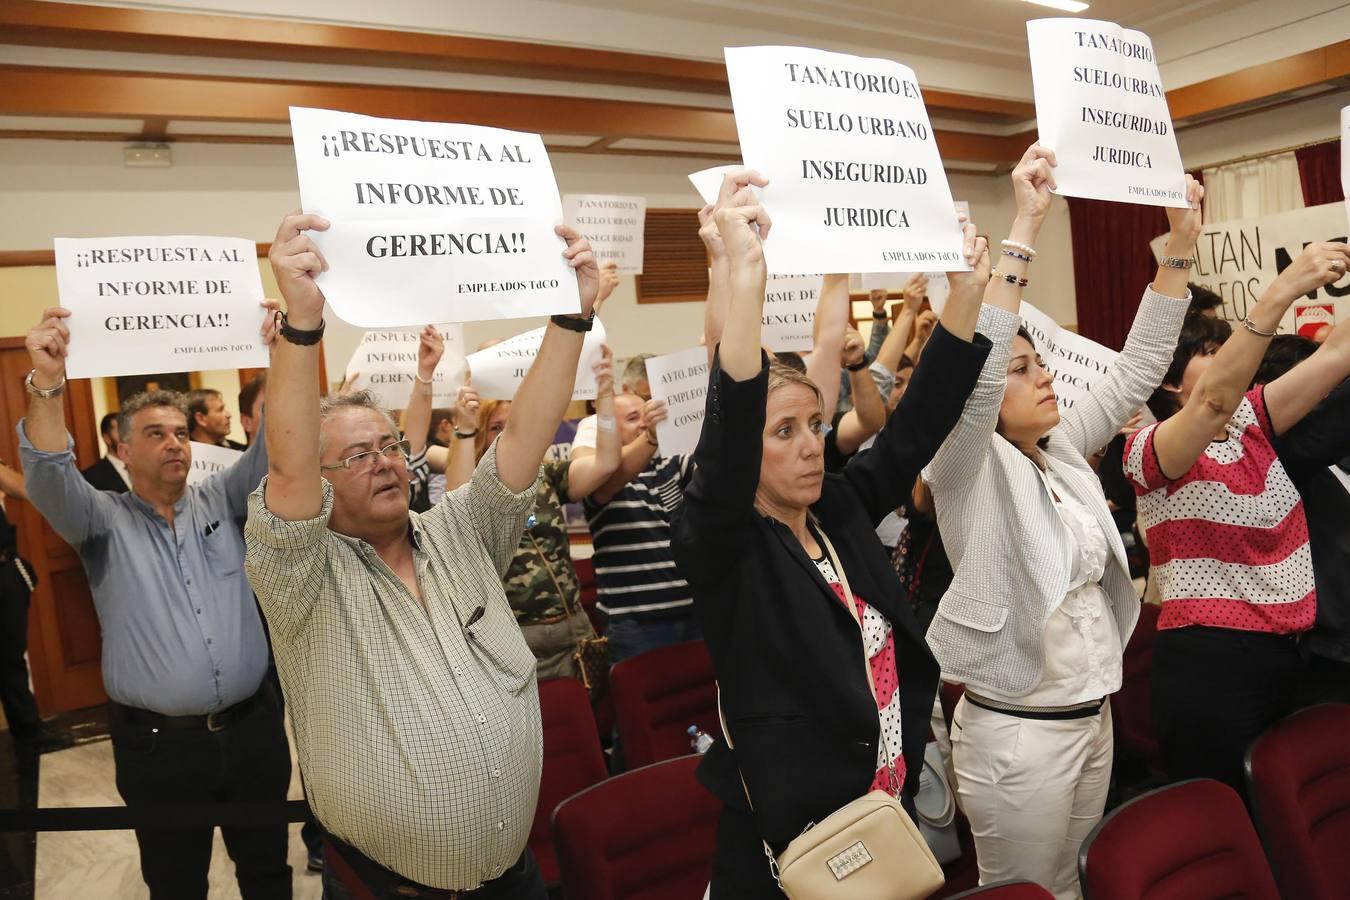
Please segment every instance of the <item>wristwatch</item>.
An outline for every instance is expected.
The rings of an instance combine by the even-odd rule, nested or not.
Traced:
[[[27,375],[24,382],[26,391],[33,396],[42,399],[50,399],[61,396],[65,391],[67,382],[65,377],[63,376],[60,384],[54,387],[45,389],[34,386],[33,379],[36,373],[36,369],[32,369]]]
[[[279,334],[290,343],[300,346],[311,346],[319,343],[324,334],[325,322],[321,319],[318,328],[310,330],[297,329],[291,326],[285,313],[282,313]]]
[[[551,316],[550,321],[554,324],[565,329],[580,333],[586,333],[592,330],[595,319],[595,314],[593,310],[588,316],[581,317],[560,314]]]

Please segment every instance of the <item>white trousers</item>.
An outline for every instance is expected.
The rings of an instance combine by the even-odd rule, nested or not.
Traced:
[[[1049,889],[1058,900],[1077,900],[1081,897],[1076,861],[1081,843],[1102,817],[1111,775],[1113,741],[1109,702],[1097,716],[1066,720],[1040,720],[1020,718],[976,707],[963,698],[955,711],[952,730],[953,759],[961,807],[971,825],[977,853],[981,885],[1012,879],[1031,880]]]

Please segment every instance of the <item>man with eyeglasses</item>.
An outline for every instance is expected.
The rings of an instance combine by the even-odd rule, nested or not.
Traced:
[[[268,649],[259,613],[243,569],[244,541],[236,522],[245,516],[249,495],[267,470],[267,449],[255,444],[231,467],[190,488],[186,481],[191,462],[187,408],[183,395],[168,391],[145,392],[123,402],[119,413],[117,452],[131,474],[132,490],[119,494],[95,489],[78,473],[63,408],[70,311],[49,308],[25,340],[34,367],[27,378],[28,412],[17,428],[26,485],[31,502],[78,553],[86,571],[102,632],[102,675],[110,703],[110,725],[117,789],[130,809],[162,808],[163,827],[136,829],[142,873],[153,900],[206,900],[214,828],[176,824],[174,805],[285,802],[292,766],[279,703],[267,675]],[[285,823],[221,827],[243,900],[268,900],[293,896]],[[269,316],[263,338],[270,342],[274,327]]]
[[[330,266],[306,232],[329,227],[322,217],[296,213],[284,219],[269,255],[287,307],[269,377],[266,436],[270,472],[252,496],[246,530],[246,569],[267,617],[311,806],[326,833],[324,887],[328,900],[396,896],[545,899],[545,886],[526,845],[537,801],[543,751],[534,658],[515,622],[501,582],[532,509],[541,462],[568,404],[598,284],[598,270],[588,243],[568,227],[557,228],[580,288],[582,315],[553,317],[531,370],[517,392],[509,425],[481,460],[470,482],[450,493],[427,513],[409,512],[406,446],[388,416],[365,393],[320,402],[317,384],[324,297],[313,277]]]

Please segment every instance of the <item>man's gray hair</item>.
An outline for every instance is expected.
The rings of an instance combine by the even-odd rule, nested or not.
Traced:
[[[325,450],[325,438],[322,424],[333,415],[349,409],[367,409],[375,411],[385,419],[397,439],[401,434],[396,422],[388,410],[381,406],[374,393],[368,390],[362,390],[344,394],[330,394],[321,398],[319,406],[320,430],[319,452],[322,458]]]
[[[127,442],[131,439],[133,431],[132,420],[137,413],[146,409],[158,407],[166,407],[174,409],[182,414],[189,427],[191,426],[186,397],[180,392],[168,390],[153,390],[136,394],[123,403],[118,412],[118,442]]]
[[[653,358],[655,354],[647,353],[640,353],[630,358],[625,365],[622,381],[624,385],[631,389],[635,389],[640,382],[649,380],[647,375],[646,360]]]

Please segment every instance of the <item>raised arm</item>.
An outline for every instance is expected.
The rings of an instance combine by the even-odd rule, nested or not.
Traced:
[[[886,312],[885,306],[887,293],[885,289],[872,289],[869,294],[869,301],[872,307],[872,326],[866,350],[866,355],[869,360],[876,360],[891,329],[890,319]]]
[[[1299,257],[1274,280],[1244,321],[1212,359],[1182,409],[1155,428],[1152,443],[1163,478],[1171,481],[1187,472],[1236,411],[1246,393],[1268,345],[1286,311],[1298,297],[1338,280],[1346,272],[1350,257],[1350,248],[1344,243],[1310,243]],[[1293,398],[1286,390],[1276,389],[1274,401],[1291,405],[1295,410],[1311,399],[1303,413],[1324,396],[1326,391],[1312,398]],[[1266,409],[1272,406],[1270,390],[1279,380],[1266,387]],[[1291,424],[1287,417],[1280,420],[1286,429]],[[1300,384],[1298,380],[1286,384],[1286,388]]]
[[[1343,320],[1312,356],[1265,387],[1265,402],[1275,435],[1284,435],[1297,425],[1338,385],[1350,376],[1350,326]],[[1345,445],[1350,443],[1350,434],[1345,434]],[[1331,460],[1346,455],[1344,449]]]
[[[426,447],[433,405],[435,369],[443,356],[445,347],[444,338],[433,325],[427,324],[421,332],[418,349],[418,367],[414,383],[403,416],[403,434],[410,444],[410,455],[416,458]]]
[[[965,225],[965,253],[974,268],[969,272],[950,274],[952,287],[942,326],[935,328],[930,348],[917,365],[911,383],[870,452],[853,457],[843,471],[873,521],[877,523],[908,500],[918,475],[939,450],[962,418],[962,412],[981,375],[990,352],[989,340],[975,336],[974,322],[989,270],[989,255],[986,239],[977,237],[973,225]],[[948,320],[956,332],[947,330]]]
[[[750,535],[761,460],[768,378],[766,359],[760,347],[766,273],[761,239],[769,234],[771,222],[747,185],[759,183],[757,173],[742,170],[724,177],[715,220],[726,247],[730,268],[731,301],[723,337],[709,370],[709,384],[702,430],[693,458],[693,473],[672,523],[672,546],[682,573],[693,584],[714,580],[741,558]],[[831,361],[837,371],[838,355]]]
[[[446,478],[445,493],[450,492],[470,481],[476,466],[475,442],[479,429],[486,427],[486,423],[480,421],[480,400],[478,392],[471,386],[471,377],[466,375],[465,384],[458,389],[455,403],[452,409],[452,420],[453,428],[448,457],[444,470]]]
[[[13,497],[24,500],[28,500],[28,495],[25,486],[23,475],[11,467],[4,461],[0,459],[0,492],[9,497]]]
[[[845,341],[842,362],[847,369],[852,392],[853,408],[842,416],[838,425],[837,446],[842,455],[854,454],[866,440],[879,432],[886,422],[886,404],[880,389],[863,352],[861,337],[856,330],[850,327]],[[853,366],[862,366],[854,371]]]
[[[819,294],[813,329],[813,349],[806,362],[807,374],[820,390],[823,399],[822,418],[827,423],[832,421],[838,401],[841,377],[840,362],[849,321],[849,291],[847,274],[826,274]]]
[[[665,401],[654,399],[646,402],[639,413],[642,429],[638,436],[619,449],[617,468],[589,495],[596,504],[606,504],[635,477],[645,470],[657,452],[656,425],[667,417],[668,411]],[[598,454],[598,450],[589,448],[574,448],[572,456],[573,465],[589,460]],[[603,422],[597,420],[597,446],[600,441]],[[588,496],[574,490],[569,493],[574,497]],[[618,439],[616,429],[615,437],[616,443]]]
[[[1332,390],[1330,394],[1290,429],[1278,435],[1275,444],[1279,456],[1286,465],[1329,466],[1337,464],[1350,455],[1350,380],[1346,380]],[[1269,390],[1267,385],[1267,405],[1269,406]],[[1307,360],[1298,366],[1307,365]]]
[[[875,357],[875,361],[893,373],[898,371],[902,357],[913,333],[923,297],[922,275],[914,275],[903,289],[904,299],[896,311],[895,321]]]
[[[64,416],[64,402],[62,398],[66,384],[66,362],[70,333],[64,321],[72,314],[66,309],[57,307],[45,310],[37,326],[30,330],[25,342],[32,361],[31,386],[40,391],[55,391],[52,397],[43,397],[30,392],[24,426],[27,437],[35,449],[47,452],[58,452],[66,449],[68,436]]]
[[[965,404],[961,417],[925,473],[936,495],[967,483],[988,452],[995,430],[1006,384],[1012,341],[1017,329],[1022,290],[1019,280],[1027,276],[1028,262],[990,247],[990,258],[997,254],[997,271],[983,291],[983,307],[979,313],[977,329],[993,343],[976,385]],[[1008,240],[1034,247],[1052,197],[1054,153],[1034,143],[1026,152],[1011,175],[1018,210]],[[956,322],[968,315],[953,311]],[[906,397],[916,389],[916,381],[912,381]],[[943,318],[951,308],[950,297]]]
[[[526,490],[538,479],[540,466],[570,402],[575,385],[576,371],[583,343],[583,334],[549,322],[537,356],[516,393],[510,418],[496,445],[498,476],[505,486],[516,493]],[[569,244],[563,254],[575,272],[581,297],[581,314],[569,318],[584,320],[589,318],[598,292],[599,271],[588,241],[569,226],[561,225],[554,230]]]
[[[591,494],[604,484],[619,469],[621,448],[615,415],[613,366],[612,352],[607,344],[603,348],[602,357],[593,367],[597,385],[596,410],[597,419],[596,446],[593,452],[572,460],[568,472],[568,499],[576,502]]]
[[[1145,291],[1130,332],[1122,351],[1108,373],[1094,385],[1092,390],[1061,415],[1061,430],[1084,458],[1099,452],[1139,410],[1162,381],[1169,366],[1188,307],[1190,294],[1187,284],[1190,269],[1160,265],[1152,283]],[[1191,260],[1202,228],[1202,204],[1205,188],[1186,175],[1188,208],[1166,208],[1171,234],[1163,252],[1165,258]]]
[[[713,217],[714,205],[708,204],[699,211],[700,224],[699,235],[706,249],[709,271],[709,288],[704,313],[704,340],[710,365],[715,354],[715,350],[721,339],[730,300],[729,268],[725,249]]]
[[[282,521],[302,521],[319,517],[323,501],[319,446],[319,342],[304,345],[288,340],[284,330],[272,353],[264,428],[268,451],[268,477],[264,500],[268,511]],[[321,329],[324,298],[313,277],[327,269],[327,263],[307,232],[327,230],[329,222],[321,217],[295,212],[283,220],[269,252],[269,260],[286,305],[285,321],[291,330],[310,331]]]

